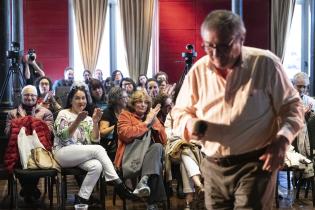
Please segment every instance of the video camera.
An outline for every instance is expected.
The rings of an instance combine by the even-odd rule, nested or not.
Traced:
[[[10,46],[11,47],[10,50],[6,51],[6,57],[7,59],[11,59],[12,63],[12,65],[18,64],[20,60],[20,55],[21,57],[22,53],[20,50],[20,44],[17,42],[12,42]]]
[[[182,58],[184,58],[186,63],[186,64],[190,64],[190,66],[193,62],[193,59],[197,57],[197,53],[194,49],[194,46],[192,44],[188,44],[187,43],[186,48],[188,51],[189,52],[182,52]]]

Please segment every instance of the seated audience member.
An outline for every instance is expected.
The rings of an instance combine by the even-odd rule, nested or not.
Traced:
[[[138,78],[137,85],[137,90],[147,91],[146,90],[146,83],[148,79],[146,75],[144,74],[140,74]]]
[[[169,95],[174,95],[174,91],[176,86],[176,83],[172,84],[169,84],[168,77],[167,73],[163,72],[164,71],[159,71],[159,72],[155,74],[154,78],[157,80],[160,91],[161,92],[163,92]]]
[[[160,71],[158,72],[154,75],[154,79],[156,79],[158,81],[165,80],[168,84],[168,76],[166,72]]]
[[[152,128],[151,137],[152,141],[144,157],[141,170],[141,178],[133,193],[140,197],[145,197],[149,196],[147,201],[148,203],[148,209],[157,210],[157,202],[166,201],[166,195],[163,182],[162,169],[162,162],[164,151],[163,146],[166,142],[166,134],[163,125],[155,118],[160,109],[159,105],[152,109],[151,108],[151,99],[144,91],[135,91],[131,96],[128,103],[127,110],[122,111],[118,119],[118,148],[116,153],[115,162],[116,167],[124,171],[122,163],[126,146],[138,138],[142,136]]]
[[[296,141],[292,144],[295,144],[297,151],[301,154],[309,158],[310,158],[310,144],[308,132],[307,127],[307,122],[310,116],[314,116],[315,104],[315,100],[311,97],[307,95],[309,84],[309,78],[307,74],[303,72],[298,72],[300,73],[295,74],[293,78],[293,84],[296,90],[298,91],[303,103],[304,107],[305,118],[303,126],[299,133],[297,137],[297,141]]]
[[[103,112],[103,114],[100,122],[100,126],[101,144],[106,150],[111,160],[114,161],[115,156],[117,148],[117,144],[118,139],[117,132],[117,125],[118,117],[122,111],[126,108],[128,100],[128,96],[127,91],[119,87],[114,87],[109,91],[108,96],[109,100],[108,101],[108,106]]]
[[[102,110],[104,110],[107,106],[106,100],[106,96],[104,88],[102,84],[99,80],[95,79],[91,79],[89,83],[88,84],[90,93],[92,100],[92,107],[97,107],[101,109]]]
[[[161,93],[166,93],[166,91],[167,85],[168,85],[166,80],[160,80],[158,81],[159,91]]]
[[[120,86],[120,83],[123,78],[124,78],[122,72],[120,70],[116,70],[114,71],[113,71],[111,76],[113,84],[113,86]]]
[[[135,91],[136,91],[136,85],[134,81],[130,78],[126,77],[127,78],[124,78],[121,80],[120,87],[126,90],[126,91],[129,96]]]
[[[56,89],[59,87],[65,87],[65,86],[69,87],[73,84],[74,78],[74,72],[73,68],[69,67],[67,67],[64,71],[64,79],[57,80],[53,85],[53,89],[56,93]]]
[[[152,97],[153,101],[155,97],[159,94],[159,90],[158,83],[156,79],[151,78],[147,80],[146,86],[148,95]]]
[[[52,131],[53,125],[53,115],[51,111],[37,104],[38,95],[37,92],[36,87],[31,85],[27,85],[22,89],[21,94],[22,99],[21,100],[22,104],[15,109],[10,111],[7,116],[5,132],[8,136],[14,135],[18,135],[18,133],[10,133],[14,130],[11,130],[11,124],[14,119],[22,118],[27,116],[31,116],[41,120],[47,124],[49,130]],[[39,179],[31,176],[22,176],[19,180],[21,187],[20,195],[24,197],[24,202],[31,203],[40,198],[40,191],[37,186]]]
[[[111,77],[107,77],[105,80],[105,85],[104,86],[106,94],[110,92],[108,91],[114,86],[112,80],[112,78]]]
[[[106,86],[105,82],[106,82],[103,78],[103,73],[101,69],[96,69],[94,72],[94,76],[93,77],[94,79],[98,79],[102,84],[105,90],[106,90]]]
[[[101,109],[97,108],[95,109],[92,117],[88,116],[86,109],[87,101],[87,92],[84,86],[73,86],[68,96],[66,109],[60,111],[55,122],[54,127],[55,138],[54,141],[54,154],[56,159],[62,167],[79,167],[88,172],[85,177],[79,191],[75,196],[75,204],[82,203],[91,204],[90,197],[94,187],[103,171],[106,181],[112,181],[115,185],[115,189],[120,197],[130,199],[135,197],[125,186],[117,174],[112,163],[103,147],[96,144],[92,144],[93,142],[98,143],[100,139],[99,128],[98,124],[102,115]]]
[[[158,114],[157,115],[157,119],[159,119],[162,125],[163,123],[163,126],[166,119],[166,117],[171,110],[173,106],[173,102],[171,96],[164,93],[161,93],[154,98],[153,103],[153,107],[154,107],[159,104],[161,105],[161,108]]]
[[[36,80],[37,79],[42,76],[46,76],[45,75],[42,64],[36,60],[37,56],[34,49],[29,49],[28,53],[27,54],[23,56],[23,60],[22,65],[23,63],[23,68],[24,76],[26,81],[26,85],[34,85]]]
[[[84,70],[83,73],[83,80],[87,85],[90,80],[91,78],[91,72],[88,70]]]
[[[39,94],[37,102],[40,105],[48,109],[56,116],[61,109],[62,108],[61,105],[62,103],[56,99],[53,93],[52,88],[52,83],[49,77],[43,76],[45,77],[40,77],[36,82],[36,87],[37,91]]]
[[[170,111],[166,118],[166,120],[164,124],[167,136],[167,145],[165,151],[166,156],[165,160],[167,181],[171,181],[172,179],[171,165],[172,161],[179,162],[180,164],[180,169],[183,185],[183,191],[186,195],[186,206],[184,210],[188,210],[192,209],[193,194],[196,190],[197,194],[197,197],[200,202],[205,202],[203,201],[204,195],[204,187],[201,180],[201,172],[199,167],[203,156],[200,151],[201,146],[195,141],[187,142],[181,139],[179,135],[175,134],[173,128],[173,123],[172,112]]]

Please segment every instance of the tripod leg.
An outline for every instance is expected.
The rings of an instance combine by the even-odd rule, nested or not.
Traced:
[[[12,74],[12,71],[9,70],[6,75],[3,85],[1,89],[0,96],[0,101],[1,103],[4,95],[5,90],[6,90],[8,83],[9,80]]]

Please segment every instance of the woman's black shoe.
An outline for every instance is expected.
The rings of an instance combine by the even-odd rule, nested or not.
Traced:
[[[117,194],[118,194],[121,199],[137,200],[139,198],[133,194],[124,184],[125,183],[119,183],[121,184],[116,184],[115,186],[115,190]]]
[[[77,204],[88,204],[90,206],[94,206],[99,204],[100,202],[99,200],[93,197],[92,198],[92,194],[89,199],[85,199],[81,197],[76,194],[75,195],[74,205]]]
[[[89,200],[85,199],[81,197],[76,194],[75,195],[74,205],[77,204],[89,204]]]

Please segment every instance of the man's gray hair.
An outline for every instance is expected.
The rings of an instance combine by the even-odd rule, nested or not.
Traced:
[[[302,72],[298,72],[298,73],[294,75],[293,80],[292,79],[293,84],[295,84],[297,80],[305,80],[308,84],[310,83],[309,78],[309,77],[306,73]]]
[[[36,95],[37,96],[38,95],[36,87],[32,85],[26,85],[26,87],[25,85],[21,91],[21,95],[25,95],[24,94],[27,89],[30,89],[32,94]]]
[[[230,11],[226,10],[215,10],[208,14],[201,26],[201,35],[203,35],[203,32],[212,30],[217,31],[221,34],[225,34],[238,35],[245,36],[246,31],[243,20],[242,20],[240,16]]]

